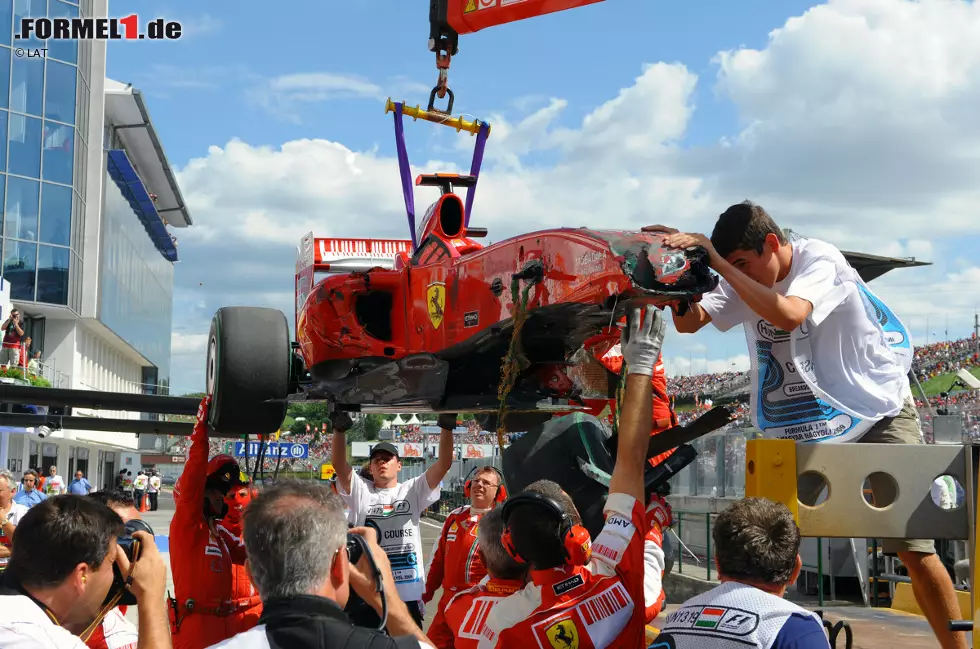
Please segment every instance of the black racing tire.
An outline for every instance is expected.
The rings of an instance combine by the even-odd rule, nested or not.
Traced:
[[[211,428],[221,434],[271,434],[279,429],[286,415],[292,363],[288,324],[285,315],[277,309],[253,307],[223,307],[216,312],[212,321],[208,342],[206,377],[207,393],[212,397],[208,417]]]

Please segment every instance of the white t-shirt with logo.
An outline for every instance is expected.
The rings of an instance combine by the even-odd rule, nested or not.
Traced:
[[[149,487],[149,492],[154,493],[158,492],[161,486],[162,482],[160,476],[151,476],[148,481]]]
[[[54,476],[48,476],[44,484],[43,490],[48,495],[64,494],[66,491],[66,485],[63,478],[59,474]]]
[[[791,332],[782,331],[756,315],[725,279],[699,302],[721,332],[743,324],[752,364],[751,408],[754,424],[768,436],[814,442],[840,442],[858,440],[878,419],[897,415],[911,392],[907,376],[914,353],[908,331],[891,310],[872,292],[836,247],[816,239],[796,238],[792,241],[793,257],[789,274],[772,288],[781,295],[798,297],[810,302],[814,307],[805,322]]]
[[[142,491],[146,489],[148,482],[147,476],[143,475],[138,475],[134,482],[134,490]]]
[[[351,509],[349,519],[353,525],[373,527],[377,531],[379,543],[385,551],[390,562],[399,596],[405,602],[421,600],[425,581],[423,551],[420,524],[421,513],[440,498],[440,488],[431,489],[424,474],[388,489],[377,489],[372,482],[364,480],[356,471],[352,471],[350,494],[345,494],[341,483],[337,482],[338,493]]]

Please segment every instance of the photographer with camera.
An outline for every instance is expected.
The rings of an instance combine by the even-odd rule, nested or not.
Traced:
[[[0,329],[4,332],[2,344],[2,350],[0,350],[0,365],[15,366],[19,366],[20,362],[20,358],[21,344],[24,333],[23,325],[20,312],[16,309],[12,309],[9,317],[0,324]]]
[[[63,495],[50,498],[32,508],[20,521],[7,570],[0,577],[0,649],[86,649],[82,636],[98,625],[120,595],[135,597],[139,614],[139,649],[167,649],[171,647],[164,603],[166,567],[151,534],[139,530],[127,535],[121,518],[108,507],[88,497],[72,495]],[[127,556],[127,545],[133,557]]]
[[[84,639],[88,649],[138,649],[138,628],[125,617],[128,607],[127,603],[121,603],[106,614],[100,625],[92,631],[91,635]],[[91,493],[88,497],[104,504],[120,516],[124,524],[128,524],[132,521],[142,521],[141,514],[135,506],[135,502],[127,493],[120,490],[104,490]],[[145,531],[152,533],[148,526]]]
[[[384,552],[377,543],[374,530],[363,528],[348,529],[341,499],[325,484],[308,481],[284,480],[265,490],[251,502],[244,514],[244,537],[248,558],[247,567],[263,601],[263,611],[257,626],[213,647],[223,649],[261,649],[275,647],[322,649],[395,648],[432,649],[431,643],[417,626],[404,602],[399,598],[390,565]],[[352,589],[377,612],[390,637],[379,630],[355,627],[343,611]]]

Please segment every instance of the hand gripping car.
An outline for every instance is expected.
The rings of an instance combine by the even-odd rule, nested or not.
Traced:
[[[480,133],[473,175],[435,174],[418,176],[415,184],[440,188],[441,194],[414,229],[414,198],[405,163],[403,175],[412,241],[375,241],[304,238],[298,252],[295,315],[296,342],[291,342],[286,316],[278,310],[252,307],[221,307],[212,319],[207,360],[207,391],[213,397],[209,423],[218,434],[273,433],[283,421],[288,400],[324,400],[340,410],[367,412],[486,412],[485,426],[495,428],[498,404],[507,409],[506,430],[521,430],[583,405],[583,390],[566,372],[585,342],[642,302],[686,304],[717,286],[718,278],[709,272],[705,249],[673,250],[662,246],[662,233],[561,227],[523,234],[484,247],[475,240],[487,237],[487,230],[467,224],[488,125],[454,118],[452,125]],[[413,110],[391,102],[397,119]],[[497,393],[505,374],[511,380],[507,393]],[[466,201],[454,192],[455,187],[467,188]]]

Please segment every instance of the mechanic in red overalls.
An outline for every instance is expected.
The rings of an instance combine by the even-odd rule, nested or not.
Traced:
[[[248,485],[244,485],[230,491],[224,500],[228,508],[226,516],[217,525],[217,529],[222,539],[229,548],[238,548],[237,552],[244,552],[245,548],[242,530],[242,520],[245,509],[251,500],[258,495],[257,489]],[[233,563],[232,568],[233,574],[232,585],[232,599],[241,600],[259,596],[249,575],[246,568],[243,564]],[[262,609],[256,609],[255,613],[260,614]]]
[[[455,594],[479,583],[487,574],[478,549],[477,537],[479,523],[484,514],[506,499],[506,491],[501,473],[493,466],[483,466],[474,470],[464,485],[464,495],[470,499],[470,503],[454,510],[448,515],[433,551],[433,558],[428,570],[425,591],[422,598],[423,603],[430,603],[438,589],[442,587],[442,594],[433,620],[426,633],[437,649],[454,649],[455,642],[453,630],[448,626],[445,614],[449,602]]]
[[[657,359],[651,379],[653,399],[651,436],[678,425],[678,420],[672,408],[667,389],[667,381],[661,354]],[[620,339],[620,332],[617,327],[604,329],[601,333],[586,340],[584,346],[607,370],[619,375],[623,362]],[[650,465],[655,466],[671,455],[674,448],[650,459]],[[624,316],[619,322],[625,324],[626,320]],[[607,402],[602,400],[603,408]]]
[[[261,613],[261,599],[257,596],[239,597],[241,588],[236,588],[234,564],[243,565],[246,559],[244,545],[226,543],[218,529],[218,523],[226,514],[229,508],[224,498],[232,491],[248,483],[236,460],[229,455],[217,455],[208,462],[208,410],[211,397],[205,397],[200,404],[185,467],[174,489],[175,511],[170,528],[170,557],[175,593],[169,605],[174,649],[203,649],[255,626]]]

